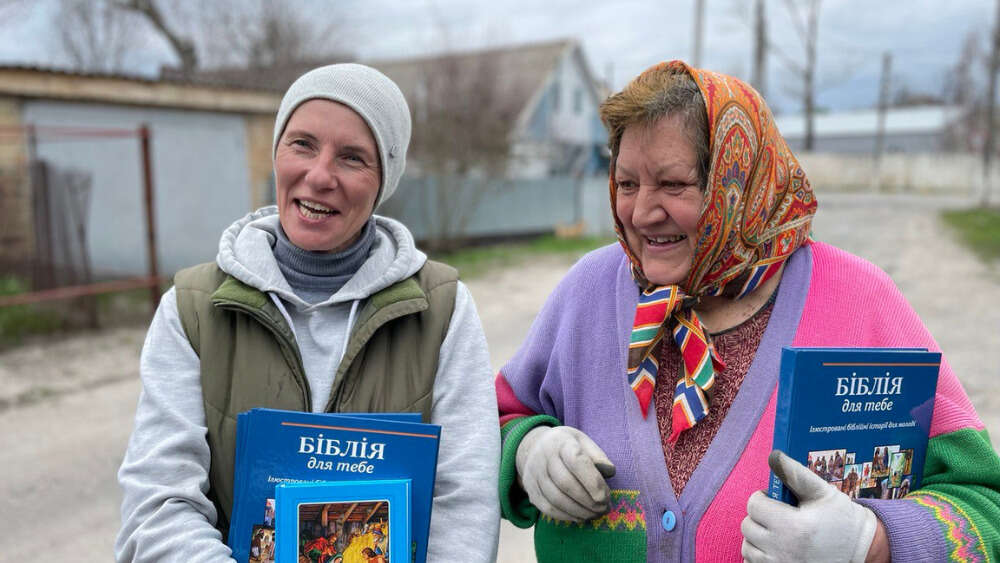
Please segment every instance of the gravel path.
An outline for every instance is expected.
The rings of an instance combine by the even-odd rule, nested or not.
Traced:
[[[139,386],[137,378],[138,356],[145,330],[138,326],[25,346],[0,353],[0,450],[5,453],[4,479],[0,483],[0,513],[17,515],[5,528],[7,538],[0,562],[29,560],[42,553],[56,560],[107,561],[117,529],[120,495],[114,475],[130,431]],[[821,209],[814,226],[815,236],[875,262],[891,275],[937,339],[987,425],[996,445],[1000,437],[1000,364],[995,357],[1000,350],[1000,309],[994,301],[1000,294],[1000,275],[967,253],[936,220],[938,208],[968,205],[961,200],[920,197],[820,194]],[[516,351],[540,305],[571,263],[565,259],[545,258],[470,281],[488,337],[494,369]],[[533,562],[530,534],[503,524],[500,559],[503,563]],[[57,531],[62,540],[55,543],[44,539]]]

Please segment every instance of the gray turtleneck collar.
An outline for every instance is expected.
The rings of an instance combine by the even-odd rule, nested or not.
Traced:
[[[289,285],[298,296],[308,303],[317,303],[327,299],[347,283],[365,262],[375,241],[375,220],[370,218],[363,228],[359,237],[350,247],[335,253],[305,251],[292,243],[279,225],[276,231],[276,238],[273,252],[279,268]]]

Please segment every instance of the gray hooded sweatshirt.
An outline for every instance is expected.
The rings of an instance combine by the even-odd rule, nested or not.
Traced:
[[[118,477],[123,490],[122,527],[115,545],[116,561],[164,562],[233,561],[215,526],[217,515],[207,495],[210,456],[200,382],[200,363],[179,321],[174,287],[163,296],[146,337],[139,366],[142,385],[134,428]],[[463,562],[495,561],[499,524],[499,508],[496,490],[499,461],[499,439],[495,393],[483,329],[468,288],[459,281],[451,324],[441,347],[430,421],[442,427],[427,560],[433,562],[453,561],[459,552]],[[278,219],[276,208],[267,207],[250,214],[224,231],[216,258],[221,270],[268,294],[285,316],[296,336],[313,399],[312,411],[321,412],[331,388],[355,315],[369,296],[416,273],[426,261],[406,227],[394,220],[376,215],[376,238],[367,260],[343,287],[323,302],[309,304],[295,294],[283,276],[273,255]]]

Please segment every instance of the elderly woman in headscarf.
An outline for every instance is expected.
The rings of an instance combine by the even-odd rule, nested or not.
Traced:
[[[1000,466],[979,419],[947,363],[941,366],[923,488],[898,501],[853,501],[799,463],[771,449],[780,351],[783,346],[938,347],[887,275],[863,260],[809,237],[817,202],[806,176],[776,129],[772,115],[758,93],[740,80],[674,62],[652,67],[602,104],[601,116],[610,133],[610,200],[619,243],[594,251],[573,267],[542,308],[519,352],[498,372],[496,385],[502,423],[501,506],[504,516],[520,527],[533,526],[538,561],[874,561],[945,560],[952,555],[996,555],[1000,522]],[[798,496],[797,508],[764,496],[771,467]]]
[[[154,317],[141,356],[142,389],[134,429],[118,478],[124,490],[121,531],[115,546],[118,561],[228,561],[231,553],[223,540],[232,513],[236,414],[252,408],[265,407],[314,412],[420,412],[426,421],[442,426],[427,561],[446,561],[455,544],[464,545],[470,562],[494,560],[500,514],[494,489],[484,486],[497,478],[499,439],[495,399],[485,337],[471,296],[453,268],[427,259],[404,224],[372,213],[395,191],[404,169],[411,128],[408,106],[396,84],[375,69],[355,64],[338,64],[311,70],[291,84],[278,109],[272,149],[277,205],[260,209],[235,222],[222,235],[216,261],[179,272]]]

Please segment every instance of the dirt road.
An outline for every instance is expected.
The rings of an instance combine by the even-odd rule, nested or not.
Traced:
[[[0,552],[0,562],[18,562],[39,558],[80,561],[108,561],[119,522],[118,509],[120,498],[115,476],[130,431],[139,388],[136,366],[144,332],[143,328],[115,330],[46,344],[34,344],[0,354],[0,451],[4,452],[4,466],[0,483],[0,514],[4,514],[5,546]],[[936,222],[937,208],[964,204],[957,200],[832,194],[821,196],[821,209],[814,226],[814,236],[872,260],[892,276],[938,340],[997,443],[1000,436],[1000,363],[994,358],[1000,349],[1000,308],[994,301],[1000,293],[1000,276],[955,243],[950,234]],[[570,264],[566,260],[544,259],[470,281],[469,286],[475,295],[489,340],[494,368],[515,352],[539,306]],[[499,561],[506,563],[534,561],[529,534],[504,524]]]

